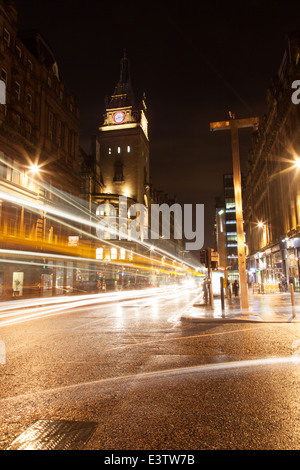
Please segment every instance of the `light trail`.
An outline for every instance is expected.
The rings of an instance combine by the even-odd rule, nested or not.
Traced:
[[[63,192],[49,185],[35,179],[26,174],[26,178],[34,184],[46,189],[50,193],[56,196],[61,200],[74,208],[81,213],[83,212],[86,217],[63,210],[55,205],[46,204],[33,201],[28,198],[14,195],[5,191],[0,191],[0,198],[7,201],[29,209],[33,211],[47,213],[47,218],[55,221],[74,230],[88,237],[117,248],[124,248],[116,243],[112,243],[107,240],[100,239],[90,233],[66,223],[64,219],[94,228],[98,228],[101,220],[81,203],[85,201]],[[143,247],[165,256],[167,258],[180,264],[177,269],[189,268],[195,271],[201,270],[200,266],[186,261],[163,249],[158,246],[154,246],[150,243],[134,238],[131,240]],[[1,162],[24,177],[24,175],[21,170],[5,160],[0,158]],[[116,235],[123,236],[122,232],[110,226],[110,231]],[[137,256],[143,257],[152,262],[153,258],[143,254],[134,252]],[[125,248],[127,253],[132,251]],[[156,260],[157,263],[162,263],[162,261]],[[57,219],[60,216],[63,220]]]
[[[90,295],[79,295],[67,297],[57,297],[29,299],[24,301],[18,301],[18,306],[13,302],[0,305],[0,314],[0,328],[43,318],[52,316],[59,315],[69,310],[71,315],[73,309],[97,304],[101,305],[114,302],[121,302],[130,300],[134,300],[156,296],[159,299],[164,296],[169,297],[181,289],[177,287],[172,287],[154,288],[142,290],[135,290],[123,292],[105,293]],[[28,309],[35,307],[35,312],[28,313]],[[4,318],[9,318],[6,320],[1,320]],[[12,313],[4,313],[9,311]]]
[[[90,381],[44,390],[37,391],[32,393],[9,397],[0,399],[0,403],[3,405],[10,402],[14,402],[19,400],[32,399],[32,397],[56,394],[54,398],[61,397],[61,393],[66,392],[70,392],[78,390],[82,388],[88,388],[112,383],[113,384],[119,381],[151,379],[164,378],[169,378],[175,376],[192,375],[193,379],[200,375],[205,376],[210,373],[214,374],[226,371],[231,371],[243,369],[248,369],[260,367],[288,365],[296,366],[300,366],[300,360],[292,356],[274,358],[274,357],[229,362],[206,364],[203,365],[153,371],[136,374],[130,374],[113,377],[103,378],[98,380]],[[85,393],[80,399],[88,399]],[[94,396],[94,390],[91,390],[92,396]]]

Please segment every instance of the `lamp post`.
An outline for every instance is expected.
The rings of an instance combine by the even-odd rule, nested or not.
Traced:
[[[236,219],[238,252],[239,270],[242,314],[243,313],[247,314],[248,308],[248,302],[247,281],[244,237],[242,199],[241,176],[239,149],[239,139],[238,132],[239,128],[245,128],[252,127],[257,128],[259,121],[258,117],[238,119],[233,118],[228,121],[223,121],[210,123],[210,131],[223,130],[231,130],[233,169],[234,190],[235,198]]]

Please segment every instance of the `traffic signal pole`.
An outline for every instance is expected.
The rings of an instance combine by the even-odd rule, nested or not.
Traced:
[[[239,146],[239,139],[238,132],[239,128],[245,128],[252,127],[257,128],[260,120],[256,117],[251,118],[237,119],[231,119],[228,121],[223,121],[210,123],[210,131],[223,130],[231,130],[232,147],[233,169],[234,190],[235,198],[236,219],[237,233],[238,259],[240,283],[241,301],[241,305],[242,313],[247,314],[249,305],[248,302],[247,279],[246,268],[245,247],[243,221],[242,194]]]

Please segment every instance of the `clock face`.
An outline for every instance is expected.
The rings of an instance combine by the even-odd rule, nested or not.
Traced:
[[[114,116],[114,122],[118,124],[123,122],[125,118],[125,114],[122,112],[117,112]]]

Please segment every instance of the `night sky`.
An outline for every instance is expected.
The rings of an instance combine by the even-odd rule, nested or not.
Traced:
[[[89,152],[91,139],[103,121],[105,96],[111,95],[119,78],[119,66],[124,47],[130,60],[132,82],[137,100],[145,92],[148,109],[152,182],[155,188],[163,190],[182,203],[205,204],[205,246],[213,246],[214,198],[222,193],[222,175],[232,171],[230,132],[210,133],[209,122],[228,119],[228,112],[232,111],[237,118],[256,116],[262,117],[265,112],[265,95],[271,79],[278,71],[286,45],[286,33],[300,29],[300,1],[255,1],[163,2],[80,0],[15,0],[19,13],[19,29],[38,29],[52,48],[62,75],[69,89],[75,93],[79,100],[82,128],[81,145]],[[240,132],[242,169],[246,172],[247,149],[251,147],[251,131],[245,130]]]

